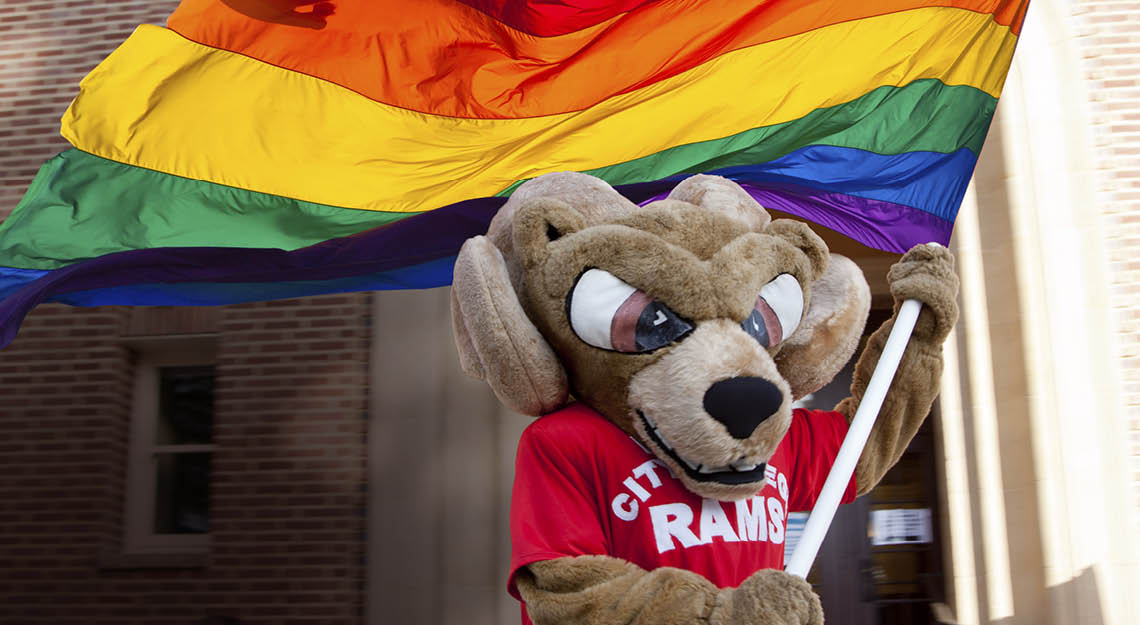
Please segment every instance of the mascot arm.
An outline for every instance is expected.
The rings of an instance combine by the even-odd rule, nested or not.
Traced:
[[[625,560],[606,556],[577,556],[532,563],[518,572],[515,582],[534,625],[659,625],[823,625],[823,615],[819,600],[805,580],[777,570],[759,570],[736,588],[719,589],[699,574],[665,566],[649,572]]]
[[[923,308],[869,438],[855,469],[856,481],[859,496],[869,492],[898,460],[928,414],[938,393],[942,368],[942,344],[957,320],[958,312],[956,301],[958,282],[954,269],[953,257],[945,247],[933,245],[918,245],[911,249],[888,273],[888,280],[895,303],[895,315],[872,334],[856,364],[851,390],[852,396],[840,402],[836,408],[850,421],[854,416],[892,328],[902,301],[913,298],[923,302]]]

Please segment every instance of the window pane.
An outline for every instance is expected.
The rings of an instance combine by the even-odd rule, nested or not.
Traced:
[[[163,453],[156,455],[157,479],[155,499],[154,532],[158,534],[171,534],[204,533],[209,532],[209,489],[210,453]]]
[[[211,442],[213,417],[214,367],[210,366],[182,367],[162,367],[159,371],[160,387],[159,416],[155,442],[160,445],[173,444],[207,444]]]

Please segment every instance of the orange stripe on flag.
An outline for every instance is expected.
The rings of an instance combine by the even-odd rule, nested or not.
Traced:
[[[884,0],[876,3],[852,2],[822,3],[798,0],[753,6],[739,0],[708,0],[683,3],[690,8],[682,13],[677,1],[654,2],[585,29],[554,37],[539,38],[515,30],[464,4],[439,0],[421,0],[411,5],[399,0],[336,3],[331,15],[290,8],[297,3],[271,0],[184,0],[167,25],[191,40],[333,82],[379,102],[419,112],[466,118],[509,118],[534,117],[583,110],[613,96],[641,88],[700,65],[727,52],[809,31],[824,26],[923,7],[946,6],[994,15],[995,21],[1018,33],[1023,15],[1016,0]]]

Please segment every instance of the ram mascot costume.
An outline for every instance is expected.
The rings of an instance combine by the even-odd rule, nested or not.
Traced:
[[[546,174],[519,187],[492,222],[487,235],[467,240],[456,262],[452,305],[454,329],[462,366],[468,374],[486,381],[503,402],[520,413],[538,416],[520,439],[511,509],[512,557],[509,591],[523,601],[523,621],[537,624],[756,625],[823,623],[821,604],[806,581],[781,571],[787,512],[810,509],[818,495],[892,327],[892,317],[870,337],[856,364],[851,394],[831,411],[793,409],[793,401],[824,386],[845,364],[859,345],[871,302],[867,282],[852,260],[830,254],[824,242],[802,222],[772,218],[745,190],[727,179],[701,175],[683,180],[666,198],[638,207],[597,178],[575,173]],[[843,501],[869,491],[898,459],[927,414],[940,387],[941,345],[956,320],[957,282],[950,253],[939,245],[920,245],[910,250],[888,273],[895,304],[914,297],[925,305]]]

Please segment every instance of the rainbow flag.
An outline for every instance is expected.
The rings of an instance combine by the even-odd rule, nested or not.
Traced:
[[[742,184],[767,207],[801,216],[874,247],[897,252],[930,239],[945,243],[991,120],[1026,12],[1027,0],[768,0],[645,0],[552,2],[548,0],[435,0],[403,1],[185,0],[163,26],[143,25],[81,82],[80,93],[62,119],[62,134],[75,147],[46,162],[16,210],[0,227],[0,346],[10,342],[23,316],[39,301],[84,305],[122,304],[213,305],[354,290],[431,287],[450,283],[452,261],[463,240],[482,231],[517,184],[544,173],[572,169],[600,176],[636,202],[649,201],[692,172],[718,173]]]

